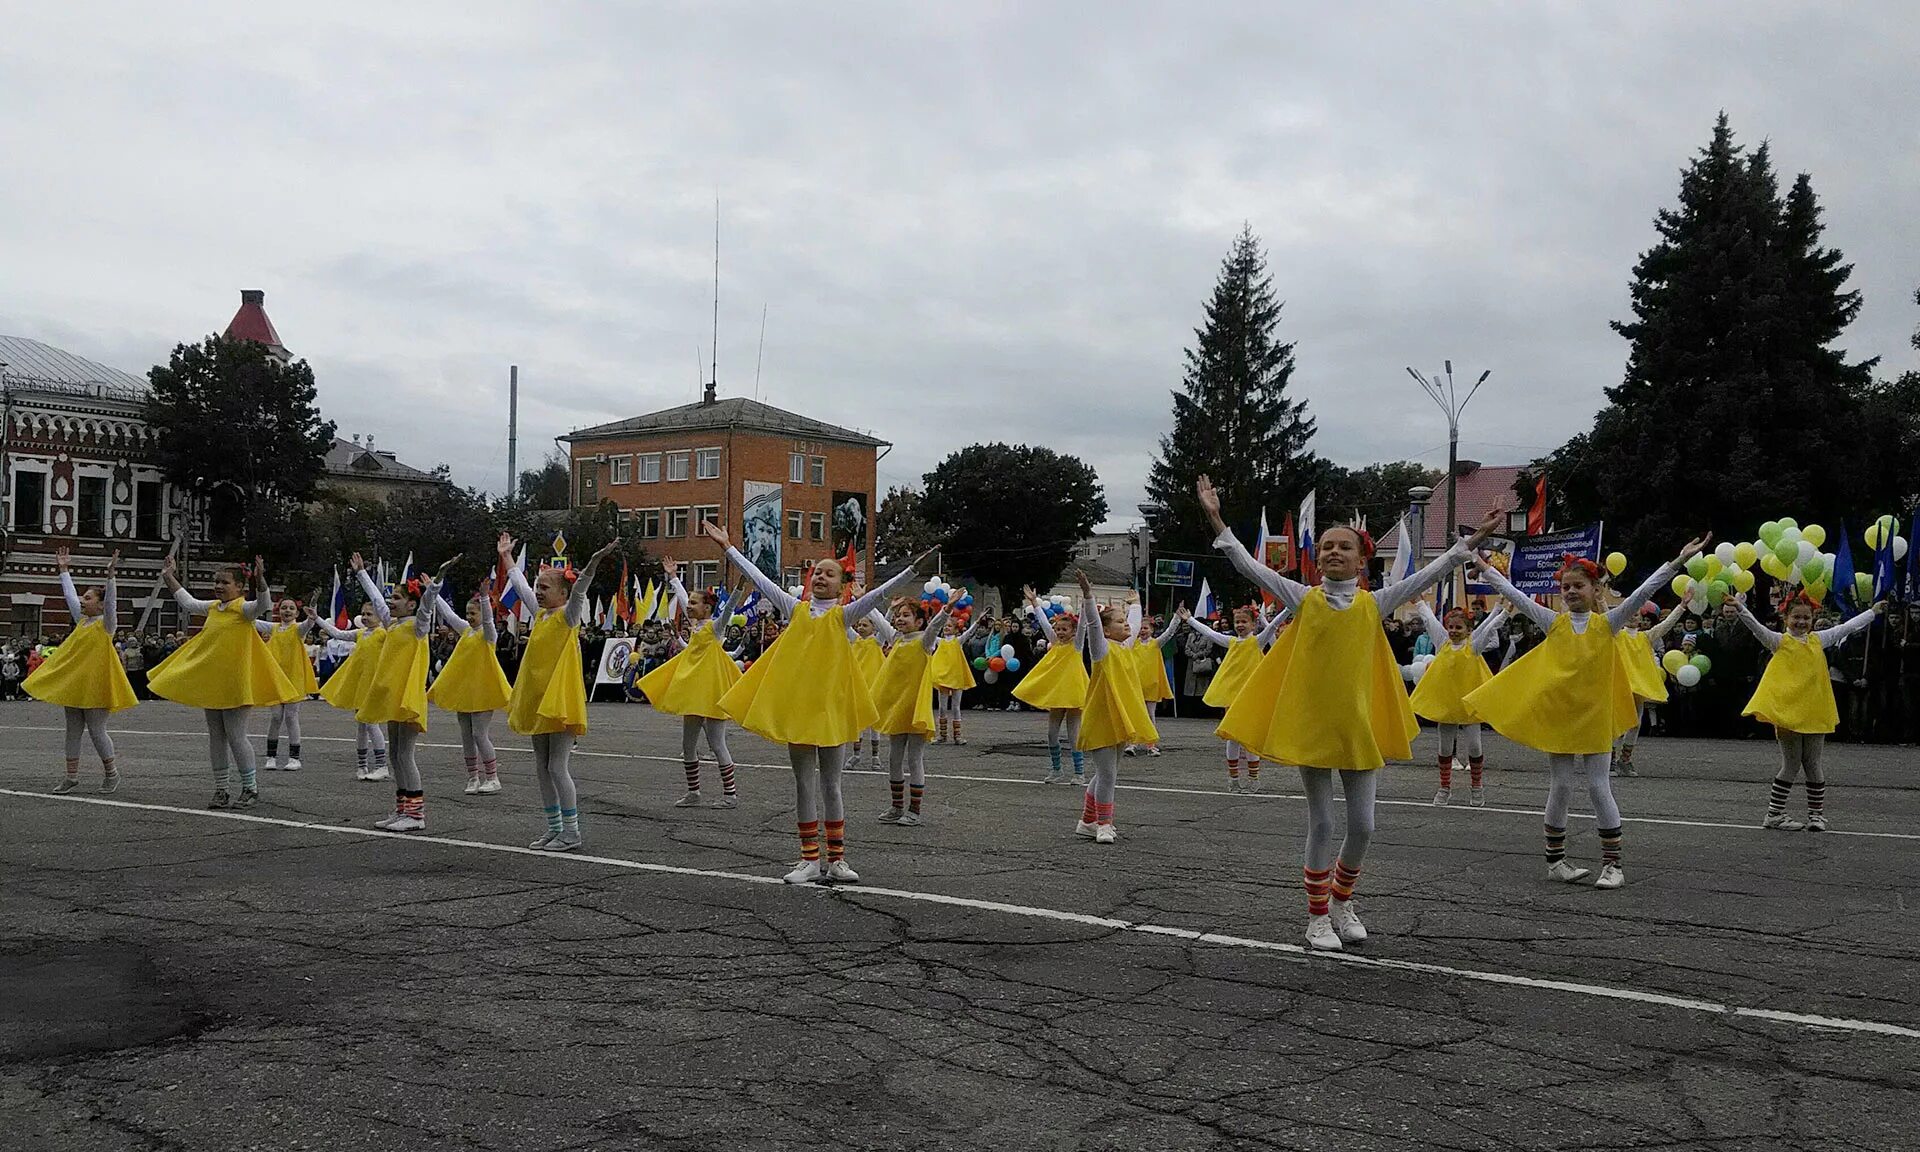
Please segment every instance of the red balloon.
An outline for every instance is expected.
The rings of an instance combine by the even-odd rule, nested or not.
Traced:
[[[1006,662],[1004,658],[996,656],[988,660],[988,666],[990,670],[997,673],[1005,670],[1006,666]]]

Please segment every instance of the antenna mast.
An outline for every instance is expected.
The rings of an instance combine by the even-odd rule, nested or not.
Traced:
[[[757,403],[760,397],[760,389],[761,369],[764,357],[764,343],[767,313],[767,305],[763,302],[763,313],[756,362],[754,393],[754,398]]]
[[[714,403],[717,398],[717,347],[720,259],[720,199],[716,190],[715,211],[715,241],[712,344],[710,372],[706,388],[706,403]]]

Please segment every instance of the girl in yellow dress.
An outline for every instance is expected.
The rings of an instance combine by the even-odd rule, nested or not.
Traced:
[[[1638,777],[1633,758],[1640,730],[1645,722],[1649,706],[1667,702],[1666,674],[1655,652],[1655,647],[1678,622],[1685,611],[1684,600],[1656,623],[1657,610],[1649,603],[1635,614],[1631,627],[1621,630],[1615,639],[1621,645],[1623,663],[1636,704],[1636,719],[1633,727],[1615,742],[1611,774]]]
[[[892,603],[893,621],[882,619],[876,609],[868,618],[889,650],[881,674],[870,686],[878,718],[874,728],[889,739],[889,778],[891,806],[878,817],[881,822],[907,826],[920,826],[925,786],[925,747],[935,730],[930,702],[933,690],[933,659],[953,607],[947,604],[928,622],[923,605],[908,596]],[[987,613],[978,613],[957,640],[961,650],[986,623]]]
[[[427,678],[431,661],[429,639],[436,614],[439,585],[458,556],[448,560],[432,581],[416,575],[392,587],[385,595],[366,571],[362,557],[356,552],[349,562],[386,634],[380,645],[379,659],[366,681],[355,716],[356,722],[385,725],[396,787],[395,811],[374,826],[396,832],[425,831],[424,787],[416,756],[417,737],[427,729]]]
[[[271,707],[300,698],[299,690],[288,681],[252,623],[266,614],[269,598],[262,559],[255,557],[251,578],[256,598],[244,600],[250,574],[240,567],[224,567],[215,575],[213,600],[195,600],[178,582],[172,556],[163,563],[162,576],[183,613],[207,618],[201,629],[149,673],[149,687],[156,695],[203,711],[209,736],[209,748],[216,789],[209,808],[252,808],[258,799],[256,762],[245,728],[253,707]],[[232,796],[232,768],[238,768],[239,796]]]
[[[1113,820],[1120,750],[1127,745],[1158,742],[1158,733],[1147,710],[1139,680],[1139,661],[1124,643],[1137,627],[1122,606],[1099,607],[1093,600],[1090,583],[1084,571],[1075,571],[1081,594],[1081,613],[1075,640],[1077,649],[1087,652],[1091,669],[1076,747],[1087,754],[1093,765],[1074,834],[1106,845],[1118,841]]]
[[[1060,611],[1049,621],[1033,587],[1024,588],[1026,604],[1042,634],[1054,637],[1045,652],[1012,692],[1015,699],[1048,714],[1048,746],[1051,770],[1042,783],[1063,783],[1062,744],[1071,752],[1073,784],[1084,786],[1084,754],[1077,745],[1089,682],[1081,646],[1075,643],[1078,621],[1070,612]]]
[[[301,771],[301,732],[299,711],[303,700],[318,692],[317,678],[306,645],[308,635],[313,629],[311,621],[300,620],[301,606],[297,600],[285,598],[274,603],[270,614],[276,618],[275,624],[263,619],[254,621],[276,663],[290,682],[301,694],[301,698],[271,709],[266,745],[267,757],[262,767],[267,770]],[[283,762],[278,759],[279,738],[284,728],[288,743],[288,758]]]
[[[1572,884],[1590,873],[1565,861],[1566,819],[1570,798],[1584,786],[1592,805],[1604,862],[1595,887],[1612,890],[1623,885],[1621,817],[1607,776],[1614,740],[1638,721],[1630,683],[1615,634],[1707,541],[1691,541],[1674,560],[1653,572],[1642,586],[1607,613],[1596,612],[1603,576],[1594,562],[1569,555],[1558,574],[1564,612],[1539,605],[1483,559],[1479,566],[1482,577],[1547,634],[1542,643],[1466,697],[1467,709],[1505,737],[1548,754],[1550,777],[1544,822],[1548,879]]]
[[[788,593],[733,546],[725,530],[706,520],[702,529],[726,550],[727,558],[790,623],[774,645],[766,649],[721,701],[725,711],[744,728],[774,743],[785,744],[795,777],[797,825],[802,860],[783,877],[790,885],[821,880],[857,882],[860,876],[845,862],[845,810],[841,784],[846,748],[864,729],[877,726],[878,716],[867,684],[854,663],[846,619],[864,617],[915,576],[926,552],[885,583],[842,604],[842,591],[849,577],[835,557],[815,562],[807,578],[805,602]],[[820,863],[824,820],[826,864]]]
[[[871,614],[867,617],[853,622],[852,638],[855,663],[871,689],[882,671],[887,655],[887,649],[877,637],[876,615]],[[858,765],[862,743],[869,746],[869,769],[877,772],[881,768],[880,749],[880,733],[874,729],[866,729],[849,749],[849,765]],[[864,590],[856,586],[855,595]]]
[[[64,794],[77,789],[82,735],[89,736],[104,769],[101,793],[115,793],[118,783],[114,746],[105,726],[108,714],[133,707],[137,701],[113,643],[117,625],[117,588],[115,576],[120,553],[114,552],[105,566],[104,586],[78,593],[71,575],[69,551],[63,547],[56,550],[56,567],[73,626],[66,640],[23,681],[22,688],[33,698],[63,706],[65,722],[65,775],[54,791]]]
[[[1773,781],[1763,828],[1794,831],[1804,826],[1785,815],[1795,777],[1804,775],[1808,817],[1804,827],[1811,832],[1828,829],[1824,811],[1825,783],[1820,761],[1826,736],[1838,727],[1838,715],[1825,654],[1871,623],[1886,608],[1884,600],[1834,627],[1813,631],[1816,606],[1804,592],[1796,589],[1781,608],[1788,631],[1783,635],[1764,626],[1748,610],[1745,593],[1735,598],[1741,621],[1772,654],[1757,689],[1742,713],[1774,726],[1783,764]]]
[[[1480,529],[1407,578],[1374,592],[1358,586],[1373,545],[1360,530],[1342,526],[1325,529],[1317,544],[1316,559],[1324,579],[1314,588],[1282,576],[1248,554],[1222,520],[1218,496],[1205,476],[1197,484],[1200,503],[1217,535],[1214,543],[1244,576],[1271,593],[1294,614],[1293,620],[1247,679],[1216,732],[1266,759],[1298,766],[1309,808],[1303,869],[1308,905],[1307,941],[1313,949],[1334,950],[1364,941],[1367,935],[1351,900],[1373,829],[1377,772],[1388,759],[1409,760],[1417,724],[1381,621],[1471,556],[1470,548],[1501,522],[1502,513],[1491,513]],[[1346,836],[1335,853],[1333,784],[1336,771],[1346,804]]]
[[[948,744],[950,728],[952,743],[959,746],[966,743],[961,733],[961,703],[964,692],[975,688],[977,684],[963,646],[957,639],[962,625],[957,617],[949,613],[946,630],[935,651],[933,663],[933,683],[936,690],[935,705],[938,744]]]
[[[1433,659],[1426,665],[1409,700],[1416,715],[1437,724],[1439,786],[1432,803],[1445,807],[1451,800],[1452,768],[1463,743],[1470,771],[1470,802],[1472,807],[1484,807],[1484,756],[1481,725],[1463,703],[1465,696],[1493,677],[1482,654],[1501,643],[1500,629],[1507,616],[1503,605],[1473,627],[1464,607],[1450,607],[1443,620],[1422,600],[1416,605],[1427,635],[1435,647]]]
[[[544,835],[529,845],[538,851],[577,851],[584,843],[579,826],[577,788],[570,771],[570,756],[574,740],[587,731],[587,700],[579,633],[588,612],[589,589],[599,564],[621,544],[617,537],[594,554],[577,574],[562,554],[540,568],[532,587],[512,560],[513,539],[503,532],[496,544],[500,565],[522,602],[536,606],[535,618],[513,687],[508,714],[510,729],[531,739],[547,828]]]
[[[697,744],[703,733],[721,774],[724,795],[711,806],[728,810],[739,806],[735,763],[726,741],[726,713],[719,702],[740,678],[739,669],[724,648],[725,618],[717,613],[712,593],[703,589],[689,595],[678,575],[678,564],[669,556],[661,561],[675,600],[676,612],[689,620],[692,630],[684,648],[638,681],[637,685],[657,711],[682,717],[682,750],[687,792],[675,805],[687,808],[703,804]]]
[[[333,672],[321,689],[321,698],[332,706],[352,714],[356,712],[368,678],[379,661],[379,648],[386,635],[370,603],[362,603],[354,628],[340,629],[329,620],[314,615],[314,623],[328,638],[353,645],[350,654]],[[384,781],[390,778],[386,736],[381,725],[356,722],[356,781]]]
[[[1158,703],[1173,699],[1174,694],[1167,673],[1164,645],[1177,634],[1186,618],[1183,604],[1156,638],[1142,639],[1143,612],[1136,593],[1130,593],[1128,600],[1128,620],[1131,634],[1124,644],[1138,663],[1137,672],[1149,716],[1153,715]],[[1148,755],[1157,758],[1162,754],[1156,741],[1142,745]],[[1131,744],[1122,749],[1126,756],[1136,755],[1136,746]]]
[[[1232,610],[1234,634],[1220,633],[1198,618],[1188,617],[1187,626],[1228,651],[1203,695],[1203,702],[1212,707],[1226,709],[1231,705],[1291,614],[1284,608],[1262,624],[1257,632],[1255,610],[1249,606]],[[1245,749],[1236,740],[1225,740],[1225,757],[1230,792],[1242,792],[1241,766],[1243,755],[1246,762],[1245,793],[1258,793],[1261,761],[1258,753]]]
[[[483,585],[468,601],[465,618],[455,613],[444,596],[435,597],[440,620],[460,638],[427,693],[429,703],[455,714],[460,731],[467,778],[466,795],[493,795],[501,791],[496,752],[490,735],[494,713],[509,706],[512,688],[498,662],[496,651],[497,628],[490,591]]]

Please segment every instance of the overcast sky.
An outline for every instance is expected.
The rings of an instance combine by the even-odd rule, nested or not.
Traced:
[[[224,327],[243,288],[263,288],[282,338],[315,367],[327,416],[422,467],[445,461],[464,485],[504,486],[507,364],[522,366],[521,460],[536,461],[565,430],[691,401],[710,342],[714,194],[722,199],[719,379],[723,395],[752,394],[763,305],[767,310],[761,399],[892,440],[880,483],[912,482],[947,452],[980,439],[1046,443],[1095,465],[1120,525],[1134,513],[1204,299],[1243,220],[1265,241],[1321,453],[1342,463],[1445,458],[1445,426],[1402,367],[1495,371],[1465,419],[1463,454],[1495,463],[1524,461],[1584,429],[1622,368],[1629,269],[1721,108],[1747,146],[1770,138],[1783,181],[1808,170],[1867,304],[1845,345],[1895,371],[1910,367],[1920,244],[1920,26],[1909,3],[1370,4],[1355,16],[1308,4],[402,3],[102,4],[13,5],[0,46],[0,327],[140,374],[175,344]]]

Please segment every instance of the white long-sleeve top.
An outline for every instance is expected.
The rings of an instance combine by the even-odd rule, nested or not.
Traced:
[[[1077,648],[1086,652],[1091,660],[1098,661],[1107,655],[1109,643],[1102,625],[1098,606],[1090,596],[1084,596],[1081,603],[1081,611],[1075,640]]]
[[[768,577],[735,548],[730,545],[726,551],[727,559],[752,582],[764,598],[773,603],[783,617],[790,618],[801,602]],[[844,617],[850,621],[865,616],[887,600],[895,591],[913,578],[915,574],[914,566],[910,565],[883,584],[844,604]],[[811,616],[819,617],[842,603],[837,599],[814,599],[810,597],[807,602]]]
[[[340,629],[329,620],[323,617],[317,617],[316,622],[320,630],[331,639],[345,642],[350,644],[355,642],[370,630],[361,628]]]
[[[867,616],[875,624],[876,636],[884,647],[891,648],[899,639],[916,640],[927,654],[931,655],[937,648],[941,640],[945,625],[951,613],[952,604],[942,606],[941,610],[917,633],[903,633],[893,627],[876,608]],[[964,645],[980,624],[982,617],[977,614],[959,640]]]
[[[682,616],[691,620],[687,612],[689,604],[689,597],[681,580],[676,576],[671,579],[670,584],[676,610]],[[725,620],[719,612],[712,612],[706,624],[713,632],[716,638],[724,638],[725,628]]]
[[[1197,617],[1190,617],[1187,622],[1192,629],[1222,648],[1227,648],[1240,637],[1234,634],[1219,632]],[[1263,651],[1270,646],[1279,629],[1292,614],[1289,610],[1284,609],[1266,622],[1263,628],[1254,635]]]
[[[1870,608],[1835,626],[1811,633],[1820,639],[1822,649],[1830,649],[1843,643],[1847,638],[1871,624],[1876,612]],[[1782,634],[1767,627],[1754,617],[1743,601],[1736,601],[1740,618],[1752,634],[1770,651],[1777,651],[1782,639]]]
[[[1140,632],[1144,622],[1144,613],[1141,605],[1136,602],[1129,605],[1128,612],[1129,638],[1125,645],[1131,647],[1138,645],[1140,641]],[[1162,646],[1180,630],[1183,620],[1175,613],[1163,630],[1152,642],[1154,646]]]
[[[413,625],[417,637],[430,635],[438,601],[439,581],[426,578],[424,589],[416,607]],[[383,626],[390,627],[394,624],[389,606],[373,578],[362,568],[357,574],[362,586]]]
[[[173,594],[177,605],[188,615],[207,615],[218,602],[213,600],[202,600],[192,597],[184,587],[176,584]],[[263,583],[256,579],[256,598],[242,604],[243,618],[253,622],[269,614],[270,594]]]
[[[1669,561],[1650,574],[1645,582],[1619,604],[1603,615],[1611,631],[1618,632],[1660,588],[1670,582],[1680,567],[1673,561]],[[1560,613],[1536,602],[1511,584],[1505,576],[1490,565],[1482,565],[1482,577],[1517,609],[1544,630],[1549,630]],[[1587,612],[1567,612],[1570,624],[1575,634],[1584,634],[1592,614]]]
[[[436,607],[439,618],[445,623],[459,636],[463,636],[473,628],[464,617],[453,609],[445,598],[436,597]],[[497,629],[491,609],[482,615],[481,633],[489,645],[497,643]]]
[[[1254,559],[1229,529],[1215,539],[1214,547],[1223,552],[1241,574],[1273,594],[1289,609],[1297,613],[1311,587],[1272,570]],[[1469,557],[1470,553],[1464,541],[1457,541],[1450,549],[1405,579],[1371,592],[1379,615],[1383,620],[1399,607],[1412,600]],[[1331,606],[1338,611],[1350,607],[1358,590],[1358,581],[1324,579],[1319,586]]]
[[[596,554],[577,574],[576,579],[564,608],[566,621],[569,627],[579,627],[584,621],[588,611],[588,595],[593,576],[597,569],[599,558]],[[533,588],[517,565],[508,565],[507,572],[509,581],[522,601],[539,613],[543,613]]]
[[[70,618],[76,627],[92,617],[86,616],[78,593],[70,573],[64,571],[58,574],[62,592],[69,610]],[[100,619],[110,637],[117,631],[117,585],[114,577],[110,575],[105,579],[103,609]]]
[[[1504,605],[1490,614],[1471,631],[1467,646],[1470,650],[1477,653],[1489,651],[1498,646],[1500,639],[1498,633],[1507,616],[1507,610]],[[1443,622],[1422,599],[1417,606],[1427,635],[1435,647],[1436,651],[1455,646]]]

